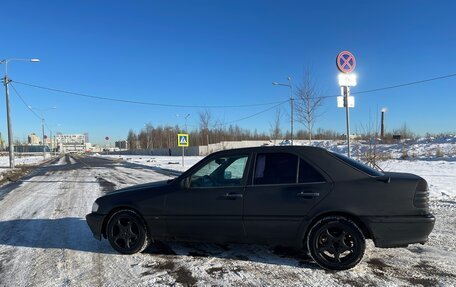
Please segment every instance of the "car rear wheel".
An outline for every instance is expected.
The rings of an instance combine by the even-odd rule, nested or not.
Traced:
[[[143,251],[148,246],[149,242],[146,226],[139,214],[131,210],[120,210],[113,214],[109,220],[107,226],[107,237],[112,247],[121,254],[131,254]]]
[[[364,255],[365,247],[365,238],[362,232],[354,222],[344,217],[335,216],[333,217],[327,217],[320,220],[313,225],[309,232],[307,240],[307,247],[311,256],[317,264],[326,269],[335,270],[346,270],[352,268],[358,264]]]

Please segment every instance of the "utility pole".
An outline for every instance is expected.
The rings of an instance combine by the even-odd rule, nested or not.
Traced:
[[[288,79],[290,90],[290,110],[291,116],[290,116],[291,134],[290,136],[291,140],[291,144],[293,147],[293,136],[294,118],[294,103],[293,92],[291,78],[289,75]]]
[[[44,120],[43,115],[41,119],[42,131],[42,137],[43,153],[43,159],[44,161],[46,157],[45,154],[45,140],[44,125]]]
[[[11,61],[18,61],[35,62],[39,62],[40,60],[35,58],[29,59],[17,58],[13,58],[11,59],[5,59],[0,61],[0,64],[5,64],[5,73],[4,80],[5,90],[6,100],[7,118],[8,134],[9,156],[9,160],[10,168],[14,168],[15,167],[14,158],[14,148],[12,132],[11,113],[10,109],[8,85],[10,81],[8,78],[8,63]]]
[[[6,99],[7,122],[8,141],[9,151],[9,162],[10,168],[14,168],[15,167],[14,156],[14,148],[12,132],[12,127],[10,109],[9,94],[8,83],[9,85],[9,80],[6,71],[4,78],[5,91]],[[6,64],[7,66],[7,62],[5,62]]]

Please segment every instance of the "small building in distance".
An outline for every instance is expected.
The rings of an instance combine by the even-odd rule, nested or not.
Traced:
[[[86,138],[89,136],[85,134],[63,134],[59,133],[55,136],[55,140],[56,142],[58,147],[58,151],[62,153],[82,153],[86,151]]]
[[[40,145],[41,143],[40,137],[39,137],[34,133],[32,133],[28,135],[28,144],[31,145]]]

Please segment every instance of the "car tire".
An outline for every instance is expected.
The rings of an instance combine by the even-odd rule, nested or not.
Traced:
[[[316,222],[311,228],[307,237],[307,248],[313,260],[320,266],[326,269],[333,270],[346,270],[354,267],[360,262],[364,254],[365,248],[365,238],[359,227],[350,219],[340,216],[326,217]]]
[[[136,211],[125,209],[115,212],[109,219],[106,230],[107,238],[113,248],[118,252],[124,254],[132,254],[141,252],[149,246],[149,238],[146,226],[141,216]]]

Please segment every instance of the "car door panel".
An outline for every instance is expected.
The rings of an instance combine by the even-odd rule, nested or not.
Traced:
[[[220,158],[210,159],[201,164],[201,168],[197,169],[193,174],[188,176],[189,186],[170,191],[166,200],[166,220],[168,233],[178,239],[223,242],[239,242],[243,240],[245,235],[242,218],[243,208],[244,192],[249,163],[249,154],[240,155],[236,154],[232,156],[224,156],[222,161]]]
[[[298,173],[300,165],[306,166],[296,155],[285,154],[284,157],[288,157],[288,162],[278,159],[276,155],[270,156],[266,154],[267,157],[275,157],[275,160],[261,158],[257,155],[255,171],[251,173],[252,177],[261,176],[264,178],[251,178],[245,192],[244,207],[244,223],[248,242],[260,242],[268,244],[290,245],[294,245],[299,232],[299,228],[308,213],[331,189],[331,184],[323,179],[312,182],[297,183],[300,174]],[[289,169],[290,175],[283,174],[285,169],[296,163],[296,169]],[[289,182],[294,173],[296,178],[295,183],[287,183],[281,184],[281,180]],[[278,166],[274,166],[268,170],[267,166],[271,166],[278,162]],[[265,171],[258,171],[259,165]],[[296,162],[294,161],[293,156],[296,156]],[[302,173],[303,178],[307,173]],[[286,163],[287,167],[282,166]],[[273,184],[265,184],[273,182]]]

